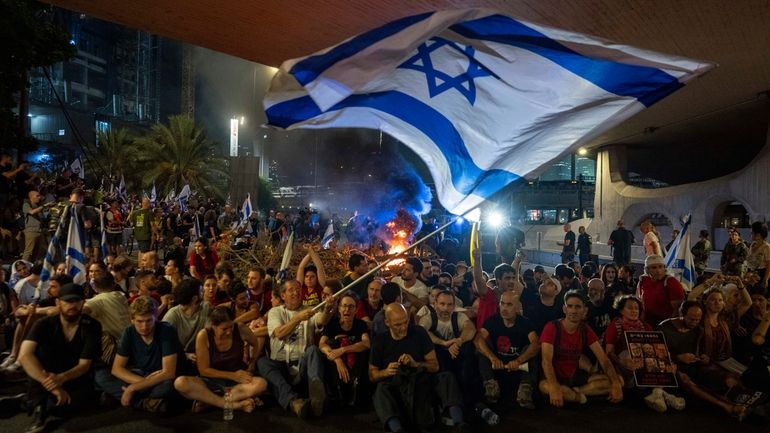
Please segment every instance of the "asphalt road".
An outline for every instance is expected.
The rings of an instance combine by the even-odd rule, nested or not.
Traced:
[[[770,432],[770,421],[753,415],[741,424],[723,413],[694,400],[688,400],[688,408],[681,412],[670,411],[661,415],[647,408],[637,398],[629,397],[623,403],[615,405],[602,401],[593,401],[584,406],[571,406],[561,409],[552,408],[545,403],[539,403],[538,409],[532,411],[518,408],[510,409],[503,415],[501,425],[490,427],[473,421],[467,431],[510,433],[512,429],[529,433],[553,433],[558,432],[581,433],[681,433],[735,432],[748,433]],[[54,424],[48,431],[63,432],[145,433],[154,432],[249,432],[304,433],[341,432],[380,433],[384,431],[372,409],[334,410],[321,418],[301,420],[274,405],[269,404],[251,414],[236,411],[234,421],[223,422],[221,410],[212,410],[199,414],[193,414],[188,411],[173,415],[157,415],[125,408],[101,409],[95,408],[82,416]],[[11,413],[0,411],[0,432],[23,432],[32,419],[23,413]],[[18,385],[0,387],[0,395],[18,391]],[[436,432],[450,431],[445,427],[437,427]]]

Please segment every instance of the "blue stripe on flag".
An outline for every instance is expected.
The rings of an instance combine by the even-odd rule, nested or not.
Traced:
[[[479,19],[463,22],[450,26],[451,30],[468,38],[491,41],[514,46],[527,50],[546,58],[603,89],[617,95],[634,97],[647,107],[684,86],[676,78],[667,73],[656,68],[619,63],[608,60],[593,58],[580,54],[539,32],[509,17],[498,15],[493,15]]]
[[[362,95],[354,94],[328,110],[328,112],[354,107],[368,107],[389,114],[417,128],[435,143],[447,161],[451,176],[452,183],[457,191],[466,195],[472,193],[484,197],[489,197],[511,182],[521,177],[501,169],[483,170],[474,163],[461,136],[450,120],[438,111],[415,98],[397,91],[389,91]],[[308,95],[271,106],[266,112],[270,124],[284,128],[320,115],[323,113]]]
[[[308,57],[297,63],[291,68],[290,72],[300,84],[305,85],[315,80],[327,69],[338,62],[354,55],[374,44],[399,32],[412,25],[433,15],[433,12],[403,18],[392,22],[378,28],[354,37],[350,40],[336,46],[328,52],[318,55]]]

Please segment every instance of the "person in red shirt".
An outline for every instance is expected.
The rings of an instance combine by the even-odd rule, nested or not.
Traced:
[[[189,267],[190,275],[194,278],[201,280],[208,275],[214,274],[216,266],[219,261],[217,254],[209,246],[207,238],[198,238],[194,244],[194,250],[189,257]]]
[[[303,306],[308,307],[313,307],[321,302],[322,294],[326,281],[326,276],[324,270],[323,265],[317,252],[311,245],[307,245],[308,252],[298,266],[297,275],[297,279],[301,285],[301,295]],[[314,265],[309,265],[311,260]]]
[[[640,279],[638,285],[638,293],[643,303],[645,314],[643,319],[654,327],[664,320],[677,316],[679,307],[685,298],[684,288],[676,278],[667,274],[666,266],[663,257],[656,255],[650,255],[645,260],[645,273]]]
[[[564,298],[564,307],[565,318],[548,323],[543,330],[540,339],[541,343],[542,365],[544,379],[540,381],[539,387],[542,393],[548,396],[551,404],[557,407],[563,407],[565,401],[572,402],[587,403],[587,396],[609,395],[608,399],[615,404],[623,399],[622,384],[611,363],[601,346],[595,333],[583,321],[587,311],[587,300],[578,291],[568,291]],[[580,357],[586,347],[590,348],[605,373],[590,373],[579,369]]]
[[[381,291],[382,287],[386,282],[380,278],[375,278],[367,285],[367,298],[358,300],[357,305],[356,318],[364,321],[370,328],[375,315],[382,309],[382,304]]]

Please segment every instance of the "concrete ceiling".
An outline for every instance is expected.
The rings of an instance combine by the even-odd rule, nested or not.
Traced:
[[[45,0],[57,6],[272,66],[279,66],[282,61],[306,55],[335,44],[351,36],[398,18],[431,10],[467,7],[489,7],[518,18],[560,28],[594,35],[632,46],[718,63],[719,67],[684,88],[593,141],[591,148],[613,143],[656,144],[656,135],[665,130],[676,130],[682,140],[701,141],[708,138],[707,132],[700,130],[694,119],[708,119],[711,125],[741,105],[757,99],[759,95],[770,90],[770,0],[507,0],[496,1],[406,0],[395,1],[373,0],[254,0],[232,1],[176,0]],[[732,135],[736,137],[735,145],[746,139],[738,126]]]

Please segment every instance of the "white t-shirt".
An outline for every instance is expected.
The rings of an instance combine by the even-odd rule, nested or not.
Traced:
[[[270,356],[272,360],[285,362],[298,361],[303,357],[306,348],[315,344],[315,335],[319,330],[317,323],[319,316],[323,312],[318,312],[308,320],[300,323],[294,330],[291,335],[282,340],[274,336],[275,330],[287,323],[292,319],[294,315],[304,310],[304,307],[294,311],[289,310],[283,305],[269,309],[268,315],[268,321],[267,325],[270,338],[270,347],[271,351]]]
[[[101,323],[103,332],[118,340],[127,326],[130,326],[130,316],[128,302],[124,294],[118,291],[111,291],[113,292],[100,293],[87,300],[85,304],[90,310],[89,315]]]
[[[436,334],[444,340],[447,340],[455,338],[452,327],[451,316],[449,320],[443,321],[437,316]],[[421,326],[428,331],[430,331],[432,324],[432,318],[430,314],[427,314],[420,319],[419,324]],[[461,331],[465,323],[469,321],[468,317],[463,312],[456,312],[459,331]]]
[[[430,293],[430,289],[421,281],[417,279],[414,285],[408,288],[405,286],[405,282],[400,276],[396,276],[390,281],[397,284],[403,289],[418,298],[423,300],[427,300]]]

